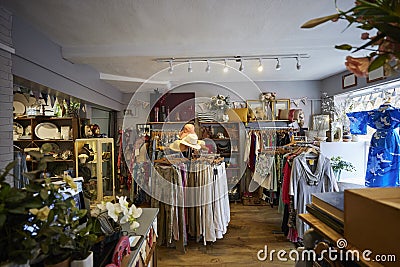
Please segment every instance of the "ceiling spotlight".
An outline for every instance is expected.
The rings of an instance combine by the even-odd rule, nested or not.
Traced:
[[[209,60],[207,60],[207,66],[205,70],[207,73],[210,73],[211,69]]]
[[[280,70],[281,68],[280,62],[278,57],[276,60],[277,60],[277,63],[275,68],[276,70]]]
[[[262,62],[260,57],[259,61],[259,65],[257,69],[260,73],[261,72],[263,71],[263,67]]]
[[[169,67],[168,71],[171,75],[173,73],[173,69],[172,60],[170,60],[169,63]]]
[[[244,69],[243,61],[244,60],[240,59],[241,65],[240,63],[239,71],[243,71]]]
[[[193,72],[192,66],[192,62],[190,59],[188,62],[189,66],[188,64],[188,72],[191,73]]]
[[[300,61],[298,56],[296,59],[297,62],[296,65],[297,70],[300,70],[301,68],[301,66]]]
[[[228,68],[226,58],[224,61],[224,65],[223,72],[226,73],[228,72]]]

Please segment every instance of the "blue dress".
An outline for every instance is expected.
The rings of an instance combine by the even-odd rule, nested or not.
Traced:
[[[374,110],[346,113],[350,121],[350,130],[352,134],[360,134],[362,135],[367,133],[367,125],[377,130],[372,137],[369,150],[365,185],[368,187],[387,187],[400,186],[399,173],[400,175],[400,138],[396,129],[400,126],[400,110],[388,104],[385,104]]]

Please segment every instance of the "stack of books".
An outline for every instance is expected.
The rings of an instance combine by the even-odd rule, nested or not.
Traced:
[[[312,203],[306,205],[306,210],[311,214],[340,234],[344,234],[344,192],[328,192],[324,193],[316,193],[312,195]]]

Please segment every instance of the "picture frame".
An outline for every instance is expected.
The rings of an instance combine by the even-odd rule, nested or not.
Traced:
[[[384,79],[386,78],[385,75],[383,66],[382,66],[379,68],[369,72],[367,78],[367,83],[369,83]]]
[[[289,111],[290,109],[290,99],[277,99],[273,101],[272,102],[272,111],[274,118],[272,119],[276,120],[279,120],[279,110],[285,110]]]
[[[312,116],[313,122],[313,130],[318,131],[320,132],[329,130],[330,127],[329,123],[329,119],[330,119],[329,115],[314,115]]]
[[[357,76],[355,74],[351,73],[347,74],[342,76],[342,89],[346,89],[357,85]]]
[[[340,142],[342,141],[343,131],[343,125],[341,123],[337,122],[332,122],[331,125],[331,136],[330,140],[333,142]]]
[[[268,119],[268,115],[266,112],[265,108],[265,104],[259,100],[247,100],[246,102],[249,114],[250,119],[249,121],[267,120]]]

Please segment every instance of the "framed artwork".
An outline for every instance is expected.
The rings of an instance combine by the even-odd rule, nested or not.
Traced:
[[[277,100],[272,101],[272,110],[274,117],[275,120],[279,119],[279,110],[283,110],[288,111],[290,110],[290,99],[275,99]]]
[[[262,120],[266,120],[267,119],[267,115],[265,111],[265,108],[264,103],[258,100],[248,100],[246,101],[248,110],[250,117],[250,121]]]
[[[357,85],[357,78],[355,74],[351,73],[342,76],[342,89],[346,89]]]
[[[325,131],[329,130],[329,115],[313,115],[313,130],[320,131]]]
[[[367,83],[369,83],[384,79],[385,77],[384,70],[383,66],[379,68],[369,72],[367,78]]]
[[[334,142],[338,142],[342,141],[343,129],[343,127],[341,123],[336,122],[332,122],[331,125],[331,141]]]

